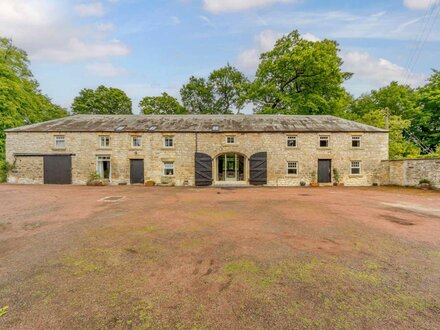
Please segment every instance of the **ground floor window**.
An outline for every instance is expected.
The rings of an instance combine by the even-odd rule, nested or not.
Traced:
[[[174,176],[174,162],[163,162],[163,175],[166,176]]]
[[[353,175],[357,175],[361,174],[361,162],[359,161],[352,161],[351,164],[351,174]]]
[[[101,178],[110,180],[111,172],[111,165],[110,156],[98,156],[97,159],[97,172],[98,174]]]
[[[245,181],[245,159],[243,156],[236,154],[225,154],[217,157],[217,171],[218,171],[217,175],[219,181]]]
[[[287,174],[292,175],[297,175],[298,173],[298,162],[294,161],[295,162],[290,161],[288,162],[287,163]]]

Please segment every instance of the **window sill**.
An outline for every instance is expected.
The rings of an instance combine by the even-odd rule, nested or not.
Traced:
[[[174,147],[162,147],[161,150],[176,150],[176,148]]]
[[[360,147],[352,147],[349,149],[354,150],[364,150],[364,148]]]
[[[332,148],[330,147],[317,147],[317,150],[332,150]]]
[[[286,177],[291,178],[298,178],[299,176],[299,174],[286,174]]]
[[[57,151],[64,151],[67,149],[65,148],[61,148],[53,147],[52,150]]]
[[[142,149],[142,147],[132,147],[128,149],[131,151],[141,151]]]
[[[289,146],[285,147],[285,150],[293,150],[300,149],[296,146],[297,147],[287,147]]]
[[[111,147],[98,147],[97,150],[111,150]]]
[[[350,173],[349,178],[358,178],[363,177],[363,174],[351,174]]]

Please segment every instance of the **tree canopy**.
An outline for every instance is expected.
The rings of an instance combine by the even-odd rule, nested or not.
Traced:
[[[187,112],[185,108],[179,103],[177,99],[171,96],[166,93],[162,93],[162,96],[145,97],[140,101],[139,105],[140,111],[144,114],[160,114],[164,115],[171,114],[186,114]]]
[[[43,121],[61,117],[69,115],[67,111],[59,106],[52,103],[50,99],[41,93],[38,82],[33,77],[32,73],[29,68],[29,60],[26,52],[14,46],[10,39],[0,38],[0,161],[4,159],[4,141],[5,137],[4,130],[10,128]]]
[[[277,40],[274,49],[261,55],[261,61],[257,70],[255,79],[250,88],[249,99],[255,104],[255,112],[271,114],[275,113],[292,114],[334,114],[349,97],[341,83],[350,78],[352,74],[341,70],[343,62],[338,55],[339,50],[338,45],[335,41],[327,40],[313,42],[303,39],[296,30]]]
[[[74,114],[132,114],[132,102],[125,92],[119,89],[101,85],[97,88],[95,90],[86,88],[82,89],[79,94],[74,100],[71,107]]]

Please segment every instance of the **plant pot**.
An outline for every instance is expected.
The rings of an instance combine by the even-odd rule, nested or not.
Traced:
[[[418,186],[423,190],[429,190],[431,188],[430,184],[426,183],[423,183]]]
[[[149,181],[145,181],[144,185],[148,187],[150,187],[155,186],[155,182],[151,180],[147,180]]]
[[[344,183],[338,183],[338,187],[339,186],[343,187],[344,185]]]
[[[319,183],[317,182],[311,182],[310,185],[312,187],[319,187]]]
[[[335,186],[338,186],[338,184],[339,183],[335,182],[334,181],[333,186],[337,187]]]

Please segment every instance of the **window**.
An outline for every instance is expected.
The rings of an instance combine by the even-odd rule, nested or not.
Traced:
[[[227,136],[226,139],[226,144],[235,144],[235,136]]]
[[[287,139],[287,147],[293,147],[291,148],[297,147],[297,136],[288,136]]]
[[[361,137],[359,136],[352,136],[352,147],[355,148],[360,148],[361,146]]]
[[[163,175],[166,176],[173,176],[174,174],[174,162],[163,162]]]
[[[142,143],[142,139],[141,136],[132,136],[131,138],[131,142],[132,148],[140,148]]]
[[[110,136],[100,136],[100,147],[103,148],[109,148],[110,146]]]
[[[110,156],[98,156],[97,159],[97,170],[96,168],[97,173],[102,179],[106,179],[110,180],[111,174],[111,169]]]
[[[219,131],[219,126],[217,125],[213,125],[212,128],[213,131]]]
[[[174,146],[174,137],[172,136],[165,136],[164,139],[164,147],[169,148],[175,147]]]
[[[329,136],[320,136],[319,139],[319,147],[324,148],[330,147],[329,146]]]
[[[351,164],[351,174],[353,175],[357,175],[361,174],[361,162],[359,161],[352,161]]]
[[[57,136],[55,136],[55,148],[59,148],[61,149],[65,148],[65,136],[61,135]]]
[[[298,162],[294,161],[296,162],[287,162],[287,174],[292,175],[297,175],[298,173]]]

